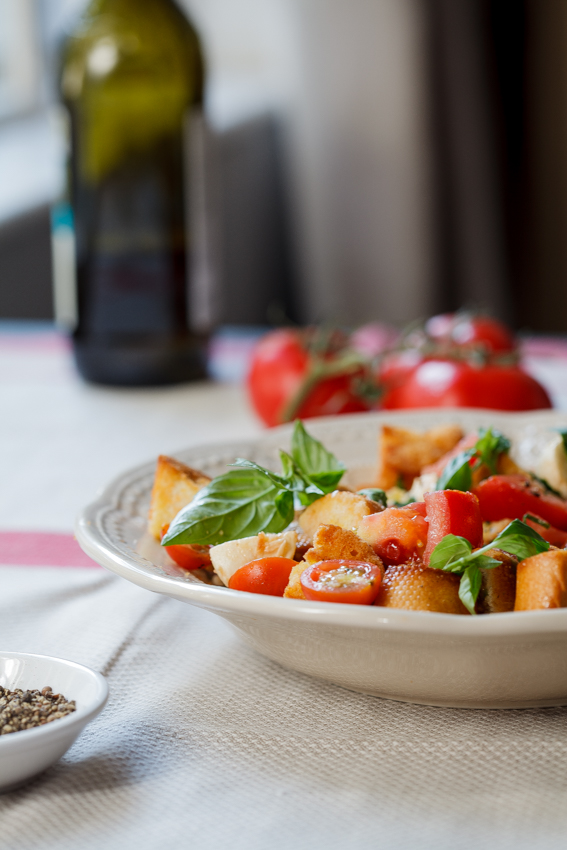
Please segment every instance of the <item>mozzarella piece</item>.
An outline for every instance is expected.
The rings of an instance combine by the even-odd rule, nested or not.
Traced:
[[[557,433],[551,433],[535,429],[526,434],[524,438],[519,441],[515,454],[515,458],[520,466],[546,481],[563,496],[567,499],[567,456],[561,435]]]
[[[542,453],[536,468],[534,471],[539,477],[544,479],[555,489],[560,492],[562,496],[567,497],[567,455],[560,435],[556,435],[552,442],[548,444]]]
[[[294,530],[277,534],[265,533],[261,532],[256,536],[230,541],[211,547],[209,554],[215,571],[225,585],[227,586],[232,575],[239,569],[251,561],[265,557],[275,557],[294,558],[297,541],[297,534]]]
[[[408,494],[415,502],[423,502],[425,493],[434,492],[437,488],[437,475],[434,473],[424,473],[424,474],[414,479],[412,486]]]

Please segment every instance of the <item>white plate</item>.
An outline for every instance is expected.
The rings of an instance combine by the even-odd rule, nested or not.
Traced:
[[[567,704],[567,609],[501,614],[474,617],[292,600],[245,593],[205,584],[171,566],[166,553],[146,534],[146,520],[155,464],[154,460],[117,478],[78,518],[76,533],[82,548],[98,563],[139,586],[215,612],[232,623],[248,643],[264,655],[289,668],[336,683],[347,688],[382,697],[434,705],[489,708],[540,706]],[[445,422],[458,422],[466,429],[493,424],[512,438],[528,429],[566,427],[566,415],[548,411],[525,414],[514,414],[458,409],[434,410],[345,416],[309,421],[308,428],[346,464],[358,484],[371,481],[376,462],[378,427],[383,421],[420,430]],[[259,440],[196,448],[176,453],[181,460],[212,475],[220,474],[237,455],[278,469],[277,449],[289,447],[290,426],[269,430]]]
[[[103,676],[88,668],[73,662],[53,657],[0,650],[0,685],[13,690],[17,688],[24,690],[41,689],[49,685],[55,693],[62,693],[67,699],[76,701],[76,711],[66,716],[43,726],[0,736],[0,792],[10,791],[47,769],[59,759],[74,742],[88,723],[102,711],[108,696],[108,686]]]

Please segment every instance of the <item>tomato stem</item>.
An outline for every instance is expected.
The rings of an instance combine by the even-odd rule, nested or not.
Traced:
[[[323,380],[355,373],[366,363],[357,352],[348,351],[338,357],[331,360],[326,360],[316,356],[310,358],[307,372],[297,391],[290,399],[284,407],[280,415],[281,422],[289,422],[296,418],[302,406],[316,386]]]

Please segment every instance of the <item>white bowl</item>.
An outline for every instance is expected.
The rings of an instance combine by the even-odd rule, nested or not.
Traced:
[[[146,534],[147,514],[155,464],[154,460],[121,476],[79,517],[76,529],[78,540],[88,555],[113,572],[142,587],[215,612],[232,623],[251,647],[287,667],[371,695],[412,702],[458,707],[501,708],[567,704],[567,609],[497,614],[474,617],[284,599],[240,592],[205,584],[173,566],[163,549]],[[348,465],[352,482],[370,484],[376,463],[378,427],[383,421],[421,430],[443,422],[458,422],[466,429],[492,424],[513,438],[532,428],[555,428],[567,425],[567,416],[549,411],[515,414],[458,409],[356,415],[309,421],[308,428]],[[220,474],[237,455],[278,469],[277,450],[289,445],[290,426],[271,430],[255,441],[196,448],[176,454],[180,459],[212,475]]]
[[[77,711],[42,726],[0,736],[0,793],[13,790],[54,764],[71,746],[88,723],[101,712],[108,698],[108,686],[104,677],[91,669],[73,662],[53,657],[0,650],[0,685],[12,689],[41,689],[49,685],[55,693],[62,693],[67,699],[76,701]]]

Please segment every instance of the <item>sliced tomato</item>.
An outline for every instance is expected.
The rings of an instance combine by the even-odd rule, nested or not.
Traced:
[[[473,491],[479,500],[482,517],[485,521],[490,522],[508,518],[521,519],[527,512],[542,518],[552,526],[563,531],[567,531],[567,501],[549,492],[538,482],[528,476],[517,474],[515,475],[494,475],[481,482]]]
[[[550,525],[546,526],[536,521],[540,518],[533,515],[533,519],[531,515],[523,517],[524,522],[535,530],[541,537],[552,545],[561,548],[567,548],[567,531],[560,530]]]
[[[414,502],[403,506],[400,509],[413,516],[420,516],[425,518],[427,511],[425,502]]]
[[[307,568],[302,574],[300,580],[305,597],[310,600],[370,605],[375,601],[379,591],[382,575],[381,569],[373,564],[347,559],[337,559],[317,563]]]
[[[167,546],[164,547],[170,558],[179,566],[186,570],[190,571],[198,569],[202,567],[211,565],[211,561],[209,553],[210,547],[205,546],[182,544]],[[164,537],[169,528],[169,524],[163,526],[161,533],[161,539]]]
[[[428,566],[432,551],[446,535],[451,534],[466,538],[476,548],[483,545],[483,528],[479,502],[477,498],[473,493],[454,490],[442,490],[424,494],[427,509],[428,529],[427,544],[424,555],[424,563]]]
[[[229,580],[229,588],[247,592],[282,597],[288,584],[291,571],[297,562],[292,559],[280,557],[266,557],[251,561],[236,571]]]
[[[376,553],[386,565],[400,564],[412,559],[422,557],[427,542],[428,530],[428,524],[424,516],[425,503],[417,503],[402,508],[390,507],[381,512],[364,517],[359,526],[357,532],[360,538],[371,545]]]

